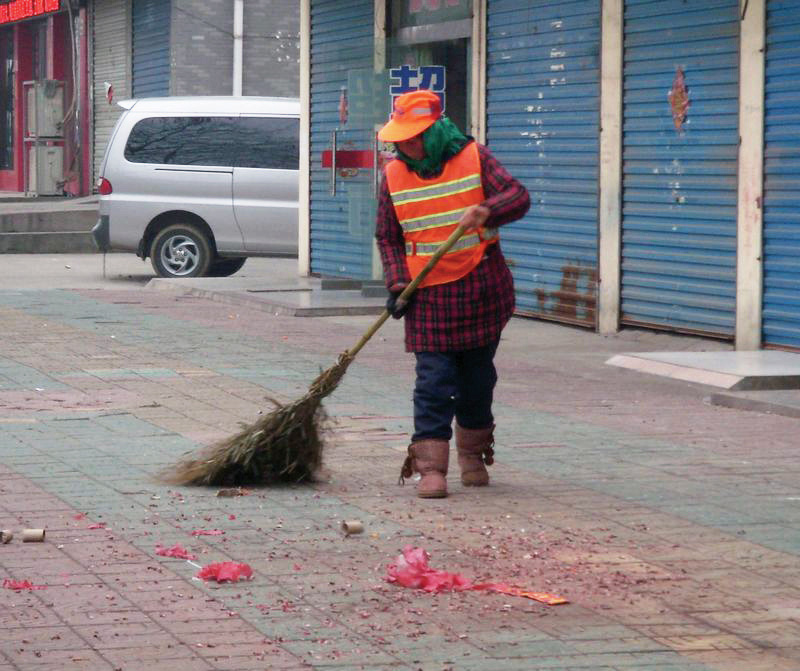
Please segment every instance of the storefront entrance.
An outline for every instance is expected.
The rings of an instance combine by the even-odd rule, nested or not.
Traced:
[[[9,9],[12,5],[0,3],[0,191],[49,196],[86,195],[91,190],[88,166],[88,126],[86,40],[85,9],[65,10],[61,2],[50,0],[33,6],[13,5],[16,12],[27,7],[27,13],[20,15]]]
[[[728,0],[688,7],[675,4],[681,11],[667,12],[656,22],[641,3],[627,2],[625,12],[624,67],[621,283],[621,324],[733,338],[735,332],[737,253],[737,166],[739,141],[738,86],[740,3]]]
[[[312,274],[362,280],[381,279],[382,273],[373,242],[377,194],[382,166],[391,156],[391,146],[379,146],[375,134],[390,116],[393,97],[411,90],[426,89],[436,92],[443,100],[445,112],[464,131],[470,133],[473,85],[471,68],[472,0],[404,0],[377,6],[369,0],[311,0],[311,130],[310,269]],[[385,17],[386,30],[376,32],[376,13]]]
[[[797,92],[800,87],[800,0],[781,2],[769,0],[766,6],[767,53],[766,58],[764,189],[762,345],[767,348],[787,349],[800,352],[800,110],[797,104]]]
[[[14,88],[14,39],[13,28],[0,29],[0,172],[13,170],[16,141],[14,130],[14,107],[16,100]]]

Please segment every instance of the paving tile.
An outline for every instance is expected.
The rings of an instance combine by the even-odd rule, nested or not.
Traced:
[[[195,657],[156,659],[149,658],[144,660],[136,657],[130,658],[122,658],[114,660],[114,669],[124,671],[134,671],[145,668],[149,671],[204,671],[215,668],[207,661]]]
[[[9,650],[14,649],[18,651],[24,650],[45,651],[76,651],[87,647],[86,641],[79,635],[65,626],[34,626],[16,629],[6,629],[4,633],[4,649]]]
[[[348,666],[363,665],[368,668],[374,666],[390,665],[397,661],[397,657],[381,647],[373,645],[361,640],[345,639],[334,640],[324,639],[314,639],[305,641],[290,641],[281,643],[281,647],[302,661],[314,667],[341,666]],[[405,659],[408,660],[408,653]]]
[[[261,671],[268,669],[278,671],[307,671],[313,667],[298,661],[296,657],[284,651],[278,650],[271,650],[263,654],[255,655],[238,655],[205,660],[204,663],[210,664],[211,668],[221,671]],[[389,665],[383,668],[388,671],[393,668],[408,668]],[[373,667],[368,667],[380,671],[381,667]],[[339,669],[348,667],[335,667]]]
[[[21,669],[32,668],[36,669],[54,667],[74,669],[93,669],[104,670],[113,668],[113,664],[95,651],[86,648],[70,650],[56,650],[40,649],[34,646],[14,646],[5,653],[12,665]]]

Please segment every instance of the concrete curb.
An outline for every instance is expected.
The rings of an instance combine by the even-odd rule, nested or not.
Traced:
[[[281,289],[273,289],[239,288],[226,291],[196,285],[187,285],[181,280],[155,278],[146,285],[148,289],[204,298],[217,302],[256,309],[274,314],[298,317],[354,316],[379,315],[385,308],[385,297],[363,296],[360,290],[323,290],[318,287],[299,286]],[[197,284],[204,282],[207,278],[198,278]]]
[[[733,394],[735,393],[714,393],[708,398],[711,405],[749,411],[779,415],[794,418],[800,418],[800,391],[793,390],[782,393],[778,396],[775,392],[756,392]]]

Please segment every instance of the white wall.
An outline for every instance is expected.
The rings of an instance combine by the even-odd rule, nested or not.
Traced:
[[[764,71],[765,23],[765,0],[750,0],[745,5],[745,13],[741,23],[740,42],[740,91],[739,114],[740,131],[738,197],[736,334],[736,350],[755,350],[761,347],[761,331],[763,263],[762,252],[763,212],[762,207],[763,185]]]

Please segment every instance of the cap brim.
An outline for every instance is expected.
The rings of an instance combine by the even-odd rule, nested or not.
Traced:
[[[394,120],[390,120],[378,133],[378,139],[385,142],[397,142],[410,139],[421,133],[434,124],[436,120],[424,119],[412,123],[406,122],[400,123]]]

